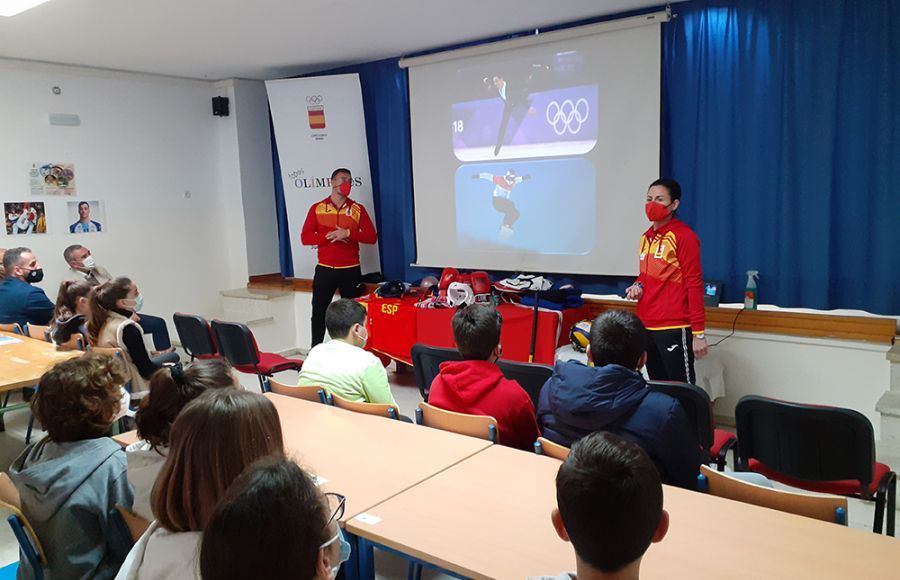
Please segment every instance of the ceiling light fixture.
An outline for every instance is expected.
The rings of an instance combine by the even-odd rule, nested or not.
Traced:
[[[28,10],[36,6],[46,2],[49,0],[0,0],[0,16],[11,17]]]

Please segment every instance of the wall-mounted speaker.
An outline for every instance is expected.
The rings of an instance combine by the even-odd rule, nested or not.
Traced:
[[[216,116],[226,117],[229,116],[229,99],[226,97],[212,97],[212,105],[213,115]]]

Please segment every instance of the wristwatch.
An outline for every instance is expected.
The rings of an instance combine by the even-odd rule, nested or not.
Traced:
[[[705,339],[705,333],[697,333],[699,334],[695,334],[694,337],[700,339]]]

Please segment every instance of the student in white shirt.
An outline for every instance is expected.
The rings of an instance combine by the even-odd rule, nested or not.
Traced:
[[[283,437],[278,413],[271,401],[261,395],[232,388],[228,389],[210,389],[185,407],[172,426],[169,453],[153,488],[151,506],[156,519],[131,550],[117,576],[117,580],[200,579],[199,552],[202,533],[214,510],[235,478],[251,463],[273,453],[283,453]]]
[[[227,362],[219,359],[212,359],[194,362],[183,367],[179,364],[159,370],[151,377],[148,395],[143,398],[135,416],[139,440],[126,448],[128,463],[128,480],[134,492],[133,512],[148,520],[153,520],[150,504],[151,491],[158,474],[168,455],[171,426],[184,407],[208,389],[234,387],[238,386]]]

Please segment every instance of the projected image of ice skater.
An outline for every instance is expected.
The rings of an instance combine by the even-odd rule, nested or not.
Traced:
[[[535,114],[535,110],[530,103],[530,94],[536,90],[535,86],[536,82],[542,74],[550,70],[549,66],[537,64],[533,64],[528,75],[519,82],[499,75],[484,78],[482,82],[504,102],[504,106],[493,156],[497,157],[506,139],[506,135],[511,119],[514,121],[511,135],[514,135],[526,114]]]
[[[496,175],[489,173],[472,174],[472,179],[480,179],[491,182],[494,186],[492,194],[492,203],[495,210],[503,214],[504,218],[497,238],[504,241],[510,239],[514,232],[513,226],[521,215],[511,198],[512,190],[524,181],[532,179],[530,175],[518,176],[514,170],[510,169],[503,175]]]

